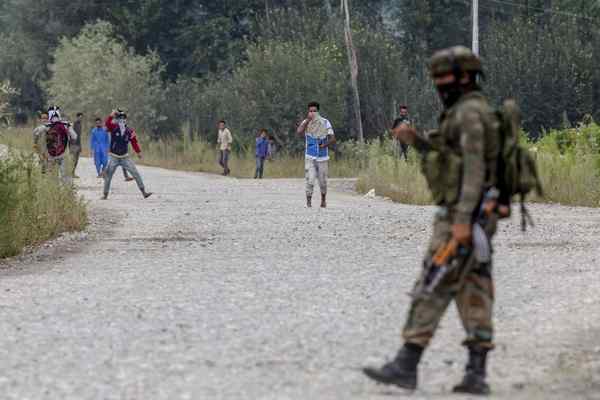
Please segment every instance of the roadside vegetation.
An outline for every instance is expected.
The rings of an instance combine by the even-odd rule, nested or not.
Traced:
[[[540,139],[534,141],[523,138],[523,142],[535,155],[545,191],[544,199],[530,197],[534,201],[544,201],[568,205],[600,207],[600,126],[592,122],[576,127],[545,132]],[[373,189],[377,195],[387,197],[395,201],[410,204],[430,204],[431,198],[425,181],[420,172],[419,156],[410,150],[408,163],[399,157],[393,140],[388,139],[375,139],[364,144],[351,141],[339,143],[330,163],[330,177],[348,178],[357,177],[356,190],[363,194]],[[199,172],[220,173],[222,169],[217,162],[217,153],[215,145],[201,140],[190,141],[184,134],[178,139],[151,140],[142,133],[143,164],[165,168]],[[266,178],[304,178],[304,162],[302,156],[279,152],[274,159],[266,164]],[[254,148],[238,146],[232,155],[230,163],[232,175],[241,178],[252,178],[255,166]],[[31,129],[9,129],[0,138],[0,142],[27,152],[31,149]],[[83,144],[88,141],[84,135]]]
[[[55,237],[64,232],[83,230],[87,223],[86,205],[73,186],[59,184],[58,177],[51,173],[42,174],[36,158],[31,153],[12,151],[0,157],[0,227],[0,259],[18,254],[27,246],[34,245]]]

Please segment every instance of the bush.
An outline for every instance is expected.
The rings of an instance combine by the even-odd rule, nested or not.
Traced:
[[[13,153],[7,158],[0,159],[0,223],[3,228],[0,232],[0,258],[16,255],[27,245],[36,244],[53,237],[65,231],[74,231],[83,229],[87,222],[85,205],[72,186],[63,185],[58,183],[58,178],[52,174],[42,175],[39,166],[32,155],[24,156]]]
[[[222,118],[226,119],[231,128],[237,146],[253,146],[256,135],[260,128],[267,128],[281,147],[293,153],[299,152],[303,147],[303,142],[295,133],[297,123],[305,116],[308,101],[320,101],[323,114],[332,122],[334,129],[343,123],[344,110],[343,103],[345,86],[339,76],[342,69],[343,51],[334,44],[327,42],[308,45],[298,42],[284,42],[268,41],[248,48],[248,62],[236,69],[231,77],[226,77],[210,84],[202,90],[196,108],[206,113],[202,130],[214,136],[216,121]]]
[[[153,53],[143,56],[137,55],[127,49],[125,44],[114,37],[112,26],[106,22],[98,22],[94,24],[85,26],[79,35],[71,39],[63,38],[55,52],[55,61],[50,67],[52,75],[46,86],[51,101],[59,105],[72,116],[81,111],[90,117],[97,116],[103,117],[116,107],[126,108],[131,125],[154,136],[160,135],[166,128],[171,132],[180,132],[179,119],[170,116],[165,110],[172,111],[167,100],[167,90],[160,79],[163,68],[157,55]]]

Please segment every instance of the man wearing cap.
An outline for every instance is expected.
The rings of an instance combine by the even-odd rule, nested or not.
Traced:
[[[427,295],[415,290],[403,331],[404,343],[393,360],[378,368],[368,367],[363,370],[368,377],[380,383],[391,384],[408,389],[415,389],[417,385],[417,367],[424,350],[429,344],[449,304],[454,300],[466,334],[464,344],[468,350],[468,360],[463,380],[452,391],[484,395],[490,392],[486,379],[486,361],[488,352],[493,349],[492,309],[494,301],[491,257],[485,262],[472,251],[472,239],[473,225],[480,211],[484,193],[495,185],[497,156],[499,149],[497,120],[478,84],[477,77],[482,74],[481,61],[467,47],[457,46],[434,53],[430,65],[431,75],[444,106],[438,129],[424,135],[417,134],[415,128],[401,123],[394,131],[395,136],[404,142],[415,146],[422,156],[424,172],[438,210],[435,215],[432,237],[425,258],[424,266],[430,266],[433,255],[451,241],[468,250],[457,254],[454,259],[458,267],[444,277]],[[489,243],[496,229],[497,216],[492,212],[483,225],[483,240]],[[431,268],[425,267],[414,288],[422,288],[430,276]]]
[[[131,174],[135,180],[144,198],[151,196],[152,192],[146,192],[142,178],[130,157],[128,152],[130,143],[141,160],[141,150],[137,140],[136,131],[127,125],[127,117],[126,113],[120,110],[114,110],[106,119],[105,125],[110,134],[110,159],[104,175],[104,191],[102,199],[106,200],[109,194],[111,181],[117,167],[120,166]]]

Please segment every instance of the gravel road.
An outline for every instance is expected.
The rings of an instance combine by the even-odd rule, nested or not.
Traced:
[[[408,398],[406,392],[375,385],[360,374],[362,365],[381,362],[396,351],[409,300],[407,294],[419,270],[433,208],[401,205],[342,192],[331,192],[328,209],[305,209],[302,180],[246,180],[141,167],[141,172],[154,196],[144,201],[133,183],[123,183],[120,172],[115,175],[113,192],[108,201],[100,201],[101,182],[95,178],[91,161],[83,159],[80,168],[80,191],[90,202],[92,223],[87,232],[67,235],[39,249],[0,264],[0,398],[5,399],[371,399]],[[490,382],[496,399],[600,399],[600,251],[600,216],[598,210],[537,204],[530,208],[538,225],[523,236],[516,221],[503,224],[496,240],[497,348],[491,355]],[[420,367],[420,387],[410,399],[462,399],[449,393],[451,388],[461,377],[466,353],[459,344],[464,337],[453,306]]]

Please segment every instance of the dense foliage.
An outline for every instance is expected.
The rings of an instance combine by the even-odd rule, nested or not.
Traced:
[[[70,113],[82,110],[94,115],[118,105],[128,108],[138,126],[152,136],[179,135],[183,125],[190,137],[214,138],[214,123],[221,118],[227,119],[240,143],[249,143],[257,128],[267,127],[279,143],[291,151],[298,147],[293,135],[295,124],[302,117],[307,99],[318,99],[342,138],[354,135],[351,109],[353,98],[349,89],[349,70],[345,57],[342,24],[338,0],[126,0],[7,0],[0,2],[0,81],[8,79],[18,91],[11,104],[13,112],[30,115],[56,100]],[[523,108],[525,129],[533,134],[579,121],[588,114],[600,121],[600,47],[600,2],[596,0],[481,0],[481,51],[489,79],[483,84],[496,102],[507,96],[515,96]],[[394,117],[399,104],[409,104],[413,117],[424,126],[433,122],[440,107],[426,72],[426,58],[437,48],[470,41],[470,0],[351,0],[350,4],[360,69],[359,84],[364,131],[368,139],[382,134]]]

